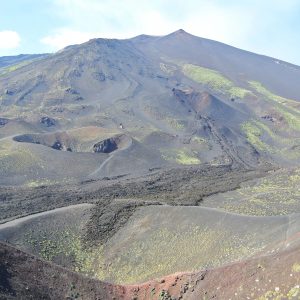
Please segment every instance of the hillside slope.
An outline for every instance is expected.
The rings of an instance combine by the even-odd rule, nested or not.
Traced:
[[[126,40],[95,39],[81,45],[70,46],[52,55],[40,58],[28,64],[0,75],[0,138],[6,138],[0,149],[0,163],[8,172],[5,179],[0,178],[1,184],[29,184],[36,181],[36,176],[32,175],[20,179],[8,174],[17,173],[20,161],[29,161],[24,173],[40,173],[40,181],[54,183],[58,180],[74,181],[99,178],[123,174],[146,173],[148,169],[162,166],[195,165],[203,163],[218,164],[237,164],[246,168],[255,168],[268,163],[283,166],[299,163],[300,99],[299,88],[300,68],[287,63],[241,50],[216,42],[196,37],[181,30],[163,37],[141,36]],[[81,173],[73,164],[70,173],[80,173],[78,177],[64,176],[65,167],[56,166],[57,175],[48,177],[49,163],[42,157],[44,172],[37,168],[30,156],[31,151],[38,153],[47,152],[50,161],[58,161],[64,150],[66,156],[78,156],[81,151],[94,153],[87,161],[87,170]],[[123,133],[133,140],[132,146],[125,151],[111,152],[106,163],[102,166],[101,158],[97,166],[93,146],[98,143],[105,143],[101,130],[112,130],[105,138],[113,138],[116,133]],[[37,141],[31,136],[24,140],[17,137],[22,134],[39,134],[42,141],[48,138],[42,136],[51,132],[57,137],[70,135],[70,129],[82,131],[70,147],[70,142],[60,138],[51,140],[51,144]],[[16,148],[22,149],[18,155],[9,150]],[[86,148],[86,138],[95,143]],[[49,146],[57,151],[48,151]]]

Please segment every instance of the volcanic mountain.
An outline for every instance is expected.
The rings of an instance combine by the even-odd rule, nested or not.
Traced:
[[[267,160],[277,164],[286,164],[298,160],[299,140],[299,67],[274,59],[250,53],[216,42],[196,37],[181,30],[166,36],[156,37],[143,35],[127,40],[95,39],[81,45],[70,46],[57,53],[31,61],[27,64],[9,66],[11,70],[0,77],[1,123],[0,135],[3,139],[1,150],[1,163],[6,171],[5,176],[0,178],[1,184],[26,184],[40,180],[56,182],[56,180],[75,181],[131,173],[144,172],[150,168],[182,164],[209,163],[221,163],[234,160],[243,153],[243,162],[239,159],[239,163],[254,166]],[[93,154],[94,145],[120,134],[124,134],[133,141],[129,147],[118,149],[110,154]],[[71,162],[78,158],[86,161],[80,169]],[[36,142],[32,134],[39,134],[40,138]],[[26,133],[27,138],[19,138],[18,134]],[[18,170],[16,177],[16,166],[25,161]],[[60,153],[56,150],[68,150],[69,153]],[[49,134],[54,136],[48,144]]]
[[[298,219],[300,172],[300,67],[280,60],[248,52],[214,41],[194,36],[181,29],[166,36],[141,35],[130,39],[94,39],[79,45],[71,45],[53,54],[0,58],[0,222],[0,239],[13,245],[1,244],[1,277],[0,294],[15,299],[33,297],[35,288],[41,297],[52,299],[59,297],[146,299],[196,299],[242,297],[264,297],[272,292],[274,296],[298,295],[298,288],[294,286],[299,270],[297,251],[300,228]],[[40,281],[23,275],[38,269],[44,269]],[[281,282],[273,273],[279,270],[294,279]],[[225,273],[230,275],[227,282],[218,282]],[[238,277],[244,277],[240,285],[232,282]],[[60,272],[65,279],[57,285]],[[245,273],[238,271],[241,265],[246,267]],[[88,279],[73,271],[95,278]],[[251,293],[242,290],[250,287]],[[25,251],[15,250],[14,245]]]

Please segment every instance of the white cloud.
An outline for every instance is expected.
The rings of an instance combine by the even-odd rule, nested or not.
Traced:
[[[17,48],[20,44],[21,39],[18,33],[14,31],[11,31],[8,30],[4,31],[0,31],[0,49],[13,49]]]
[[[62,28],[57,30],[52,34],[41,39],[41,42],[46,45],[50,46],[53,50],[58,50],[63,48],[69,45],[78,44],[85,42],[91,39],[100,36],[96,33],[77,31],[70,29],[66,28]]]
[[[109,38],[129,38],[139,34],[162,35],[170,33],[181,28],[195,35],[219,41],[252,51],[282,58],[284,54],[278,53],[279,45],[289,45],[296,40],[290,36],[289,32],[298,32],[295,27],[291,28],[292,18],[296,11],[300,9],[299,0],[245,0],[241,1],[231,0],[138,0],[51,0],[53,5],[51,10],[60,20],[65,28],[56,28],[53,34],[43,38],[42,42],[55,50],[62,48],[69,44],[80,43],[96,37]],[[289,52],[291,47],[286,46],[285,54]]]
[[[196,35],[226,42],[230,42],[240,39],[244,39],[245,35],[253,29],[254,24],[259,23],[255,18],[258,5],[253,5],[253,1],[257,4],[260,0],[245,1],[249,4],[243,5],[233,5],[227,4],[222,0],[190,0],[192,1],[178,0],[166,1],[156,0],[149,1],[143,0],[121,0],[53,0],[57,14],[67,23],[67,27],[82,32],[92,32],[96,31],[99,37],[104,37],[127,38],[140,34],[161,35],[169,33],[178,29],[182,28]],[[284,0],[273,0],[281,3]]]

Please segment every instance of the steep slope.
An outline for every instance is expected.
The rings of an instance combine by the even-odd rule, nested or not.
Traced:
[[[222,43],[194,36],[181,29],[166,36],[160,37],[143,38],[143,36],[135,38],[133,41],[142,51],[156,58],[160,58],[167,61],[187,61],[192,64],[215,70],[223,74],[237,84],[245,84],[246,81],[256,81],[260,82],[274,93],[287,98],[294,98],[300,100],[299,90],[300,78],[299,80],[300,71],[300,67],[277,59],[255,54],[250,52],[235,48]]]
[[[34,60],[48,56],[48,54],[19,54],[21,55],[13,56],[8,56],[0,57],[0,64],[1,72],[4,70],[2,69],[10,66],[12,66],[13,69],[16,69],[33,61]],[[5,71],[9,71],[9,68],[8,70]]]

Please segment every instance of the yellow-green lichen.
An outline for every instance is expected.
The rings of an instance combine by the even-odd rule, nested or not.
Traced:
[[[292,267],[292,271],[298,273],[300,272],[300,264],[298,263],[294,263]]]
[[[33,62],[35,60],[27,60],[16,64],[1,68],[0,69],[0,75],[3,75],[14,71],[29,64]]]
[[[196,156],[196,154],[189,150],[185,148],[184,149],[162,150],[161,149],[162,157],[166,160],[175,162],[179,164],[186,165],[200,164],[201,163],[200,159]]]
[[[177,120],[173,118],[169,117],[166,117],[165,119],[166,121],[173,129],[178,130],[183,130],[185,127],[184,122],[181,120]]]
[[[274,102],[272,103],[276,105],[274,107],[279,114],[283,117],[290,127],[291,129],[299,131],[300,129],[300,111],[297,107],[298,102],[294,100],[282,97],[273,93],[270,91],[259,82],[255,81],[249,81],[249,85],[257,92],[263,96],[268,100]]]
[[[247,94],[251,94],[250,91],[240,87],[234,85],[232,81],[217,71],[199,66],[194,65],[190,64],[185,64],[182,68],[183,73],[188,77],[197,82],[207,85],[214,90],[226,93],[228,95],[231,97],[244,98]]]
[[[300,193],[299,189],[300,183],[300,172],[299,168],[294,170],[285,170],[275,173],[271,176],[260,179],[255,185],[251,184],[245,185],[234,191],[223,194],[221,198],[214,196],[211,197],[208,202],[209,206],[225,210],[225,211],[247,215],[263,216],[280,215],[287,215],[299,210]],[[297,266],[295,263],[295,269]]]
[[[200,164],[201,160],[194,155],[196,154],[190,154],[188,151],[184,150],[179,150],[177,154],[176,161],[177,162],[180,164],[187,165]]]
[[[274,290],[270,290],[266,292],[265,293],[265,294],[257,298],[256,300],[286,300],[299,299],[300,289],[299,285],[297,285],[289,289],[287,293],[286,292],[280,291],[280,289],[279,287],[275,287]]]
[[[109,278],[113,278],[116,282],[128,284],[133,283],[140,282],[178,271],[188,271],[199,270],[206,267],[218,266],[224,263],[247,256],[260,249],[260,246],[252,246],[252,237],[249,235],[241,237],[233,235],[225,230],[215,230],[196,226],[191,228],[188,232],[181,233],[180,229],[171,231],[166,228],[159,229],[149,234],[146,240],[140,240],[134,241],[127,247],[123,249],[121,255],[115,256],[107,266],[106,270]],[[216,247],[217,241],[222,241],[222,247]]]
[[[74,232],[67,230],[63,230],[65,231],[54,234],[51,238],[47,233],[41,234],[38,238],[37,236],[33,237],[29,231],[25,236],[26,241],[44,260],[52,261],[59,257],[63,257],[67,259],[72,258],[73,262],[71,268],[75,271],[88,275],[104,278],[105,274],[101,271],[104,266],[103,253],[103,247],[99,246],[95,248],[88,248]]]
[[[267,144],[262,141],[261,137],[263,133],[263,132],[255,123],[255,122],[248,121],[248,122],[243,123],[241,127],[246,136],[249,143],[254,146],[257,150],[269,152],[272,152],[272,148]]]

